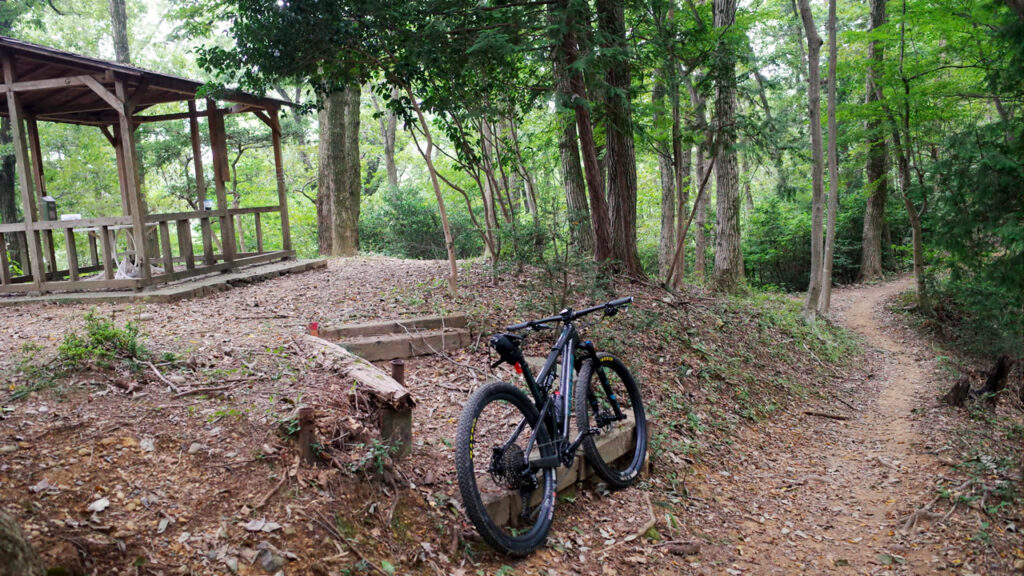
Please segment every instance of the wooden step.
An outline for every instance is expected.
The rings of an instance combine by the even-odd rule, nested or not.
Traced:
[[[320,337],[335,340],[344,340],[362,337],[390,334],[404,334],[427,330],[439,330],[447,328],[466,328],[468,320],[464,313],[447,316],[434,316],[372,322],[333,326],[325,326],[320,328]]]
[[[370,361],[400,359],[458,349],[468,346],[471,342],[470,332],[464,328],[453,330],[429,330],[411,333],[374,335],[341,340],[337,343],[352,353]]]

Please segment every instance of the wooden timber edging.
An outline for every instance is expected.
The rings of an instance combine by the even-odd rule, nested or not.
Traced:
[[[485,497],[485,505],[492,520],[499,526],[508,525],[521,511],[521,500],[518,491],[508,490]],[[635,428],[631,426],[616,429],[611,434],[599,436],[597,440],[598,449],[606,461],[613,461],[626,455],[632,445]],[[581,449],[577,454],[572,466],[568,468],[558,467],[557,472],[556,491],[560,492],[576,484],[581,484],[592,479],[595,475],[591,466],[587,465],[585,457]],[[649,471],[649,451],[642,470],[643,475]],[[541,495],[535,492],[532,504],[536,505]],[[652,428],[652,422],[648,419],[647,426],[649,436]]]
[[[466,328],[469,319],[462,313],[449,316],[433,316],[324,327],[319,330],[319,336],[335,341],[350,352],[370,361],[400,359],[446,351],[466,347],[471,343],[470,331]]]

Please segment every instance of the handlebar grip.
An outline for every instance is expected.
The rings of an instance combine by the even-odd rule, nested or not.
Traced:
[[[633,302],[634,298],[631,296],[626,297],[611,301],[606,304],[607,307],[616,307],[624,305]]]
[[[531,321],[513,325],[506,326],[504,330],[512,331],[516,331],[525,329],[531,326]]]

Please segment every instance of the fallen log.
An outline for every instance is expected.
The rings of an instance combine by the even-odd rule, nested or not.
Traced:
[[[311,355],[321,365],[354,382],[361,390],[369,393],[374,399],[395,410],[409,410],[415,406],[415,402],[409,391],[386,373],[364,359],[351,353],[342,347],[326,340],[306,334],[303,339]]]

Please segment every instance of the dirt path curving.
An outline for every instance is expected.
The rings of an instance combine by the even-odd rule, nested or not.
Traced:
[[[834,297],[837,320],[863,337],[866,361],[864,381],[846,382],[842,398],[821,398],[821,412],[849,416],[850,420],[835,420],[802,412],[765,424],[761,432],[746,434],[741,455],[742,465],[723,473],[712,497],[726,505],[721,529],[709,529],[709,535],[729,541],[727,570],[733,573],[779,574],[808,573],[840,573],[855,574],[898,573],[923,574],[960,565],[938,536],[925,529],[925,520],[907,531],[902,530],[911,514],[934,497],[933,475],[938,467],[922,422],[924,407],[935,403],[931,364],[915,339],[895,325],[884,305],[899,293],[913,287],[910,279],[837,291]]]

